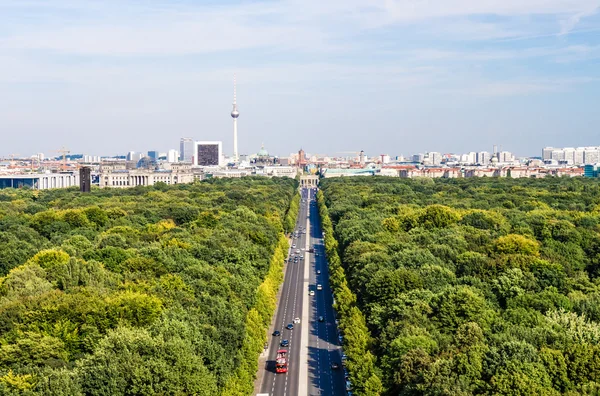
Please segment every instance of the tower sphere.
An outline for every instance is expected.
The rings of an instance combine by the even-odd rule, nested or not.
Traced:
[[[237,109],[238,108],[234,108],[231,113],[232,118],[237,118],[239,117],[239,113]]]

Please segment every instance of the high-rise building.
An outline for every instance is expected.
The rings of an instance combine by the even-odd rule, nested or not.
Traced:
[[[555,149],[552,147],[544,147],[542,151],[542,160],[546,161],[547,160],[551,160],[552,158],[552,154]]]
[[[571,147],[568,147],[563,149],[563,161],[567,163],[568,164],[573,164],[574,162],[574,157],[575,149]]]
[[[194,157],[193,164],[197,166],[221,166],[223,161],[222,145],[222,141],[201,141],[195,143]]]
[[[575,149],[573,156],[573,162],[575,165],[579,165],[584,164],[584,154],[585,148],[581,147],[579,147]]]
[[[134,158],[136,154],[136,152],[134,151],[129,151],[126,158],[127,161],[135,161],[136,159]]]
[[[89,167],[81,167],[80,170],[80,191],[83,193],[89,193],[91,190],[91,168]]]
[[[491,159],[491,156],[489,152],[484,151],[477,153],[477,163],[481,165],[488,165]]]
[[[194,152],[194,146],[195,148],[194,142],[192,138],[181,138],[180,143],[180,153],[179,151],[180,157],[180,161],[187,162],[193,162]]]
[[[432,165],[437,165],[441,164],[442,160],[443,157],[441,153],[437,152],[429,152],[427,156],[429,160],[427,161]]]
[[[599,162],[600,158],[599,152],[598,148],[592,147],[586,147],[585,151],[584,152],[584,163],[587,164],[595,164]]]
[[[503,151],[498,154],[498,161],[504,163],[511,162],[515,159],[514,158],[513,154],[507,151]]]
[[[565,159],[565,153],[563,149],[554,149],[551,154],[551,158],[550,159],[554,161],[564,161]]]
[[[172,163],[174,163],[178,161],[179,157],[179,153],[178,151],[174,149],[170,149],[167,154],[167,162]]]
[[[231,112],[231,116],[233,119],[233,158],[235,162],[239,162],[238,147],[237,124],[237,119],[239,116],[239,112],[237,108],[236,95],[236,77],[234,73],[234,88],[233,103],[233,107]]]
[[[154,160],[158,160],[159,158],[159,152],[157,151],[148,151],[147,154],[147,156]]]
[[[416,154],[415,153],[412,157],[412,162],[418,163],[422,163],[424,159],[424,154],[420,153]]]

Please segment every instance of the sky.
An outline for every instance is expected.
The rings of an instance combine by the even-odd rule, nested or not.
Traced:
[[[309,153],[334,155],[338,153],[364,150],[367,155],[397,155],[431,151],[450,153],[491,150],[494,144],[522,156],[540,155],[542,147],[600,145],[600,0],[285,0],[279,1],[177,0],[0,0],[0,155],[16,154],[24,157],[41,151],[51,157],[63,146],[75,153],[94,155],[116,155],[134,151],[178,149],[180,137],[223,141],[225,154],[232,154],[232,118],[233,74],[237,74],[239,152],[250,154],[259,151],[262,142],[270,153],[286,156],[302,147]]]

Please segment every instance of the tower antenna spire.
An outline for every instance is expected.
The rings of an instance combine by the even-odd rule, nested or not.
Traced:
[[[237,106],[236,76],[235,72],[233,78],[234,88],[233,103],[233,107],[231,112],[231,116],[233,119],[233,156],[236,163],[239,161],[238,149],[237,128],[237,119],[239,116],[239,112]]]
[[[233,81],[234,86],[233,97],[233,103],[235,106],[236,102],[236,75],[234,72]]]

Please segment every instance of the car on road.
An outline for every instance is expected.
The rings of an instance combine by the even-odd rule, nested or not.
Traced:
[[[346,354],[342,354],[342,357],[341,358],[343,362],[347,360],[347,356]]]
[[[296,249],[296,253],[295,251],[296,254],[300,254],[300,249]]]
[[[335,362],[334,361],[331,365],[331,369],[334,370],[340,369],[339,368],[339,364]]]
[[[285,327],[289,330],[293,330],[294,326],[292,323],[290,323]]]
[[[318,319],[319,322],[324,322],[324,317],[323,316],[319,316]]]
[[[321,274],[321,270],[317,270],[316,273],[317,275]]]
[[[317,284],[316,288],[317,288],[318,291],[321,291],[323,288],[321,284]]]
[[[294,317],[293,323],[300,323],[301,319],[300,321],[300,318],[296,317],[295,319]]]
[[[299,256],[302,261],[304,258],[304,257],[305,256],[301,255]]]
[[[319,256],[318,252],[315,252],[315,255],[316,257]]]
[[[341,345],[343,342],[343,337],[342,335],[338,335],[338,340]]]
[[[314,290],[310,290],[309,293],[310,296],[314,296],[315,294]]]
[[[296,244],[293,244],[292,247],[294,250],[296,248]]]
[[[351,391],[352,389],[352,385],[350,381],[346,381],[346,391]]]
[[[280,344],[281,347],[289,347],[289,340],[287,339],[283,339]]]
[[[274,331],[272,335],[276,337],[281,336],[281,332],[277,330],[275,331]]]

